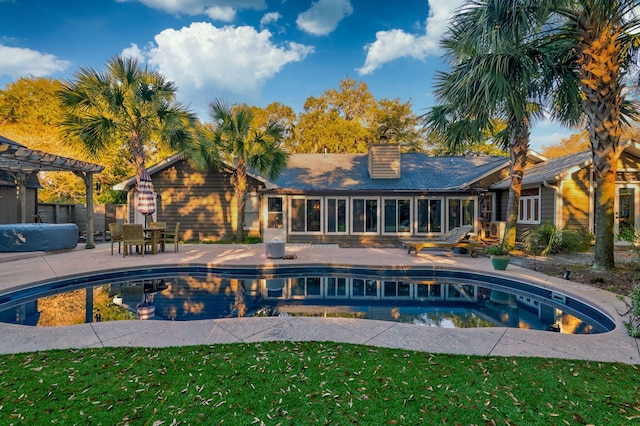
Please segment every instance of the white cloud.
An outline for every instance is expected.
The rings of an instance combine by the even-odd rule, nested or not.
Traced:
[[[216,96],[216,92],[224,92],[242,95],[249,95],[261,89],[267,80],[275,76],[288,63],[301,61],[309,54],[313,52],[313,47],[290,42],[284,47],[273,44],[269,30],[258,32],[253,28],[245,26],[239,27],[229,26],[218,28],[208,23],[193,23],[179,30],[167,29],[155,36],[155,44],[146,53],[150,65],[157,67],[165,77],[177,83],[181,93],[186,99],[197,98],[197,92],[204,90],[212,98]]]
[[[7,75],[15,79],[24,76],[35,76],[39,77],[51,75],[66,69],[71,65],[70,61],[58,59],[53,55],[39,52],[34,50],[23,48],[19,48],[0,45],[0,75]]]
[[[204,15],[208,16],[212,19],[228,22],[232,21],[235,17],[236,10],[248,9],[261,10],[266,8],[265,0],[137,0],[147,7],[178,15],[183,14],[193,16],[200,15]]]
[[[318,0],[306,11],[298,15],[296,22],[298,28],[311,34],[320,36],[329,34],[334,31],[340,21],[353,13],[353,8],[349,0]]]
[[[276,12],[269,12],[271,13],[267,13],[261,18],[260,23],[260,28],[263,28],[271,24],[276,22],[282,17],[280,13]]]
[[[139,63],[144,63],[146,60],[144,53],[135,43],[132,43],[129,48],[126,48],[122,51],[120,56],[125,57],[135,58]]]
[[[426,30],[424,35],[414,35],[399,29],[395,29],[387,31],[380,31],[376,33],[376,41],[365,46],[367,53],[364,66],[356,70],[361,76],[371,73],[386,63],[404,57],[411,57],[423,61],[428,55],[440,53],[439,43],[440,39],[447,29],[448,22],[455,10],[463,4],[464,0],[429,0],[429,15],[426,21]]]
[[[205,10],[206,15],[210,17],[211,19],[226,22],[231,22],[235,19],[236,13],[235,9],[228,7],[210,7]]]

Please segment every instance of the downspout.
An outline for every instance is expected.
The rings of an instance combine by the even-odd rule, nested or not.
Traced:
[[[543,182],[543,186],[549,188],[553,190],[555,194],[554,199],[554,224],[557,230],[564,228],[562,210],[563,212],[563,200],[562,193],[561,184],[557,185],[552,184],[545,180]],[[542,195],[540,201],[542,204]]]

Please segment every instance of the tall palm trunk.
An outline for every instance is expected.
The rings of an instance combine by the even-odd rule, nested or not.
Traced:
[[[236,198],[237,206],[236,237],[236,243],[242,243],[244,235],[245,198],[247,189],[246,163],[244,158],[240,157],[237,162],[237,166],[234,178],[234,193]]]
[[[530,124],[526,118],[521,120],[511,120],[509,126],[510,160],[510,182],[505,231],[503,238],[503,242],[511,246],[515,246],[519,203],[523,178],[526,164],[530,132]]]
[[[615,268],[614,253],[614,205],[617,164],[620,155],[621,117],[622,94],[623,85],[621,81],[621,45],[618,39],[619,34],[610,25],[584,33],[584,43],[577,49],[580,66],[581,89],[585,95],[584,102],[592,153],[595,187],[595,233],[596,241],[593,268],[602,270]]]
[[[140,182],[140,178],[142,173],[145,169],[145,159],[143,142],[141,133],[136,131],[132,131],[130,135],[130,150],[135,167],[136,175],[136,180],[139,188]]]

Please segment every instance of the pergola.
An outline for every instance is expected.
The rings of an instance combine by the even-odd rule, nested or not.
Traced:
[[[19,200],[21,211],[21,223],[27,223],[27,203],[26,190],[28,180],[34,175],[41,171],[69,171],[82,178],[86,188],[86,212],[87,230],[86,249],[95,248],[93,233],[94,229],[93,212],[93,174],[102,172],[104,166],[30,149],[4,137],[0,136],[0,170],[7,172],[13,179],[18,188]]]

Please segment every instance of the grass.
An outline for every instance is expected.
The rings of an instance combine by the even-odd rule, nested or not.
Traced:
[[[55,351],[0,356],[0,424],[59,424],[124,425],[217,424],[234,425],[265,424],[372,424],[531,425],[634,424],[640,421],[640,383],[637,366],[614,363],[532,358],[477,357],[454,355],[442,355],[337,343],[266,342],[254,344],[236,344],[155,349],[135,348],[109,348]]]

